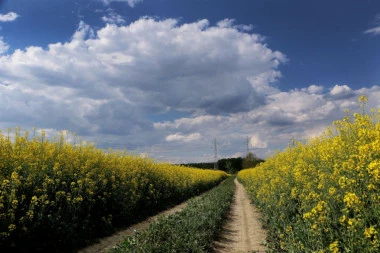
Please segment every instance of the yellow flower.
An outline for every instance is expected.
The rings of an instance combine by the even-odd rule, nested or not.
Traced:
[[[366,95],[361,95],[360,97],[359,95],[358,101],[364,103],[366,103],[368,101],[368,97],[364,96]]]
[[[17,208],[18,204],[18,200],[13,200],[12,202],[12,206],[15,210]]]
[[[34,211],[33,210],[29,210],[29,212],[28,210],[26,214],[29,220],[33,220],[34,216]]]
[[[339,252],[339,248],[338,245],[339,245],[338,241],[334,241],[336,242],[331,243],[329,247],[330,251],[330,252],[334,253],[338,253]]]
[[[75,197],[73,200],[73,203],[76,204],[80,203],[84,200],[83,199],[80,195],[79,197]]]
[[[11,223],[8,227],[9,232],[11,232],[15,230],[16,229],[16,225],[12,224]]]
[[[361,204],[361,202],[357,195],[354,193],[347,193],[344,197],[344,202],[348,208],[352,208],[356,207]]]
[[[14,181],[19,180],[19,176],[17,172],[12,172],[11,177],[12,180]]]
[[[366,238],[371,238],[376,235],[377,235],[378,232],[376,230],[373,226],[369,226],[371,227],[365,229],[364,234]]]

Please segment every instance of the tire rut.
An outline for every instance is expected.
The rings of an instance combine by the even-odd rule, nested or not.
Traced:
[[[231,208],[221,234],[215,244],[213,253],[227,253],[250,252],[266,252],[267,248],[263,244],[266,238],[266,232],[262,227],[260,220],[260,214],[252,204],[251,204],[247,194],[243,186],[235,178],[235,194],[231,206]]]

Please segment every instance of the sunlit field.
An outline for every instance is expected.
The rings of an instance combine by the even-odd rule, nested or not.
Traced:
[[[21,134],[19,128],[14,131],[0,134],[0,248],[5,249],[15,247],[19,249],[44,249],[53,248],[63,250],[85,244],[97,237],[108,234],[116,227],[130,224],[148,215],[166,207],[184,200],[214,186],[228,176],[225,172],[195,169],[155,162],[149,159],[129,155],[125,152],[110,151],[106,152],[86,143],[68,144],[63,135],[52,141],[47,141],[44,133],[32,136],[27,132]]]
[[[313,139],[304,144],[300,143],[289,147],[286,151],[275,154],[258,167],[241,171],[238,175],[240,181],[244,184],[252,199],[262,210],[271,229],[272,239],[278,251],[295,252],[380,252],[379,229],[380,205],[380,110],[371,109],[367,114],[365,106],[367,98],[362,96],[358,99],[361,104],[361,112],[352,114],[348,113],[342,120],[334,122],[332,126],[321,136]]]

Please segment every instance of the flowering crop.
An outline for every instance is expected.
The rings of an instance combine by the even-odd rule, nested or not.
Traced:
[[[258,167],[241,171],[238,175],[239,180],[244,184],[252,199],[264,213],[276,241],[277,251],[283,250],[289,252],[380,252],[380,246],[379,234],[380,212],[380,111],[372,109],[370,114],[363,114],[366,97],[360,96],[359,101],[363,109],[363,113],[348,114],[341,120],[336,122],[321,136],[311,140],[304,144],[299,143],[283,152],[275,154]]]
[[[212,187],[228,176],[225,172],[195,169],[155,162],[148,159],[129,155],[125,152],[102,151],[89,144],[80,142],[77,146],[66,143],[63,135],[53,141],[46,141],[45,133],[30,139],[28,131],[21,135],[17,128],[12,139],[6,134],[0,133],[0,249],[15,249],[23,251],[58,248],[63,252],[65,247],[77,247],[91,241],[96,237],[109,233],[116,227],[129,224],[171,204],[179,202]]]

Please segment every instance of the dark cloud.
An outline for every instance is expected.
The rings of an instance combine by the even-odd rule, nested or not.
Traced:
[[[141,117],[141,116],[133,105],[119,100],[111,100],[99,106],[98,108],[84,117],[90,122],[98,127],[97,132],[101,134],[119,135],[134,134],[142,134],[153,130],[153,126],[151,122]]]
[[[295,120],[294,117],[287,116],[285,112],[276,112],[274,113],[268,117],[267,122],[269,125],[278,126],[289,126],[295,124]]]

